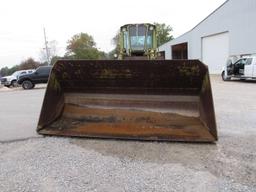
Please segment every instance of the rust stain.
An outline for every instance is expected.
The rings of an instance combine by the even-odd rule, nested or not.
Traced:
[[[199,118],[190,117],[169,113],[160,113],[143,111],[139,111],[120,109],[98,109],[82,107],[71,105],[65,105],[63,116],[49,127],[49,131],[52,133],[56,132],[71,133],[74,135],[98,137],[104,136],[105,137],[127,138],[132,137],[137,137],[172,138],[185,138],[193,140],[196,138],[199,139],[199,138],[213,142],[213,138],[206,127],[202,124]]]
[[[128,78],[132,77],[132,73],[131,73],[130,69],[102,69],[100,72],[100,73],[99,77],[102,78],[108,78],[112,79],[119,78]]]

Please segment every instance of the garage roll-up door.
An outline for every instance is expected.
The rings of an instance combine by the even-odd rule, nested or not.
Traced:
[[[220,74],[221,72],[222,67],[224,66],[228,58],[229,54],[229,33],[227,32],[219,34],[218,34],[205,37],[202,38],[202,61],[206,64],[208,65],[210,73],[213,74]]]

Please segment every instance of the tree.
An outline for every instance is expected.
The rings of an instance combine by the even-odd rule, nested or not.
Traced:
[[[173,35],[172,37],[171,33],[173,30],[171,26],[169,25],[164,24],[166,23],[159,23],[155,22],[154,25],[156,25],[158,32],[158,46],[159,46],[173,39]]]
[[[114,46],[114,49],[109,52],[108,54],[108,58],[113,59],[115,59],[114,55],[118,53],[120,48],[119,42],[120,32],[118,31],[114,37],[113,37],[111,42]]]
[[[34,69],[40,66],[41,65],[40,62],[36,61],[32,58],[31,57],[27,59],[23,61],[22,61],[18,67],[19,70]]]
[[[40,63],[40,62],[34,60],[33,58],[29,57],[29,58],[23,61],[18,65],[16,65],[10,68],[6,67],[1,68],[0,71],[0,76],[5,76],[10,75],[16,71],[20,70],[33,69],[34,69],[42,65],[44,65],[44,63]]]
[[[0,71],[0,76],[6,76],[10,75],[16,71],[19,70],[19,66],[17,65],[14,66],[10,68],[6,67],[1,68]]]
[[[20,66],[16,65],[12,67],[8,70],[8,75],[10,75],[14,73],[15,71],[19,70],[19,67]]]
[[[65,55],[66,58],[77,59],[99,59],[103,57],[104,55],[103,53],[96,48],[96,44],[94,41],[93,37],[89,35],[86,33],[81,33],[73,36],[68,42],[67,48],[66,49],[67,51]]]
[[[0,76],[5,76],[9,75],[9,68],[8,67],[5,67],[1,68],[0,72]]]

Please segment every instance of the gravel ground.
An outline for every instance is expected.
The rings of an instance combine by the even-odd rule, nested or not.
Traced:
[[[255,151],[256,143],[256,95],[255,82],[243,82],[239,81],[227,82],[220,81],[220,77],[212,76],[212,84],[219,135],[219,141],[215,144],[203,144],[142,142],[65,138],[57,138],[51,137],[30,139],[22,141],[0,143],[0,191],[116,191],[195,191],[199,192],[212,191],[256,191],[256,155]]]
[[[161,154],[160,158],[154,157],[152,161],[143,159],[146,153],[142,151],[143,157],[134,158],[132,157],[109,155],[100,153],[92,149],[82,149],[78,146],[70,144],[69,139],[49,138],[44,139],[35,139],[24,142],[20,142],[18,146],[15,142],[1,147],[0,150],[1,155],[0,160],[6,162],[0,164],[1,175],[0,176],[0,187],[1,191],[196,191],[252,191],[253,189],[241,184],[233,182],[225,178],[219,177],[207,171],[203,168],[197,170],[183,165],[180,163],[171,163],[165,162],[165,158],[166,154]],[[139,143],[129,143],[128,148],[133,147],[128,151],[134,150],[138,147],[146,147],[155,149],[156,143]],[[164,146],[165,150],[169,148],[168,144],[159,144]],[[89,141],[90,144],[100,144],[96,141]],[[110,141],[112,146],[118,143]],[[191,149],[200,147],[191,147],[187,146]],[[183,157],[188,158],[189,154]]]

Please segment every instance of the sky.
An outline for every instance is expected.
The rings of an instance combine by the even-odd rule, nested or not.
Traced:
[[[127,1],[119,0],[93,0],[89,1],[83,0],[7,0],[1,2],[0,9],[0,68],[6,66],[11,67],[30,57],[40,61],[44,44],[44,27],[46,30],[47,41],[57,41],[57,53],[62,56],[67,45],[67,41],[75,34],[83,32],[93,35],[97,48],[108,53],[113,47],[111,40],[117,32],[120,26],[129,23],[151,23],[155,22],[169,24],[173,29],[173,36],[177,37],[190,30],[201,21],[222,4],[226,0],[159,0],[155,1],[151,0],[131,0]]]

